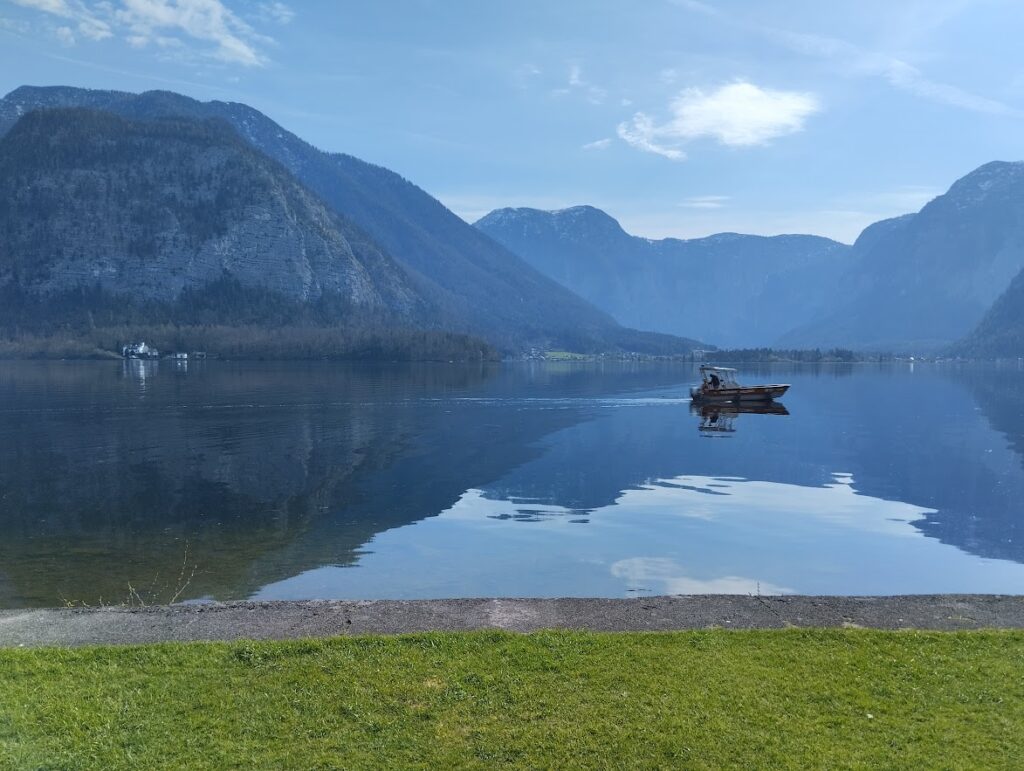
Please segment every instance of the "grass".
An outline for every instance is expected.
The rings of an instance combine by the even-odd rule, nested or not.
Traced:
[[[908,768],[1017,767],[1024,755],[1024,634],[1017,632],[923,633],[852,630],[714,631],[657,634],[548,632],[522,636],[495,632],[352,638],[274,643],[206,643],[107,648],[0,651],[0,768],[352,768],[537,767],[724,767]]]

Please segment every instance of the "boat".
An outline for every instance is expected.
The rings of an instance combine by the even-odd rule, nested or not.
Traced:
[[[790,384],[766,384],[743,386],[737,382],[735,376],[736,370],[731,368],[700,365],[701,383],[690,387],[691,399],[696,403],[728,403],[769,402],[785,394],[789,388]]]

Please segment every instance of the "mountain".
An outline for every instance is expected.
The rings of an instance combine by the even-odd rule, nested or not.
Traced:
[[[229,277],[244,287],[257,287],[302,302],[331,298],[352,311],[383,314],[397,321],[428,322],[433,309],[417,294],[404,270],[357,228],[328,209],[275,162],[243,143],[229,127],[217,121],[132,121],[107,113],[81,109],[50,109],[27,113],[0,141],[0,285],[13,284],[24,293],[52,295],[89,287],[146,301],[174,302],[187,290],[200,288]]]
[[[130,119],[151,121],[168,118],[223,119],[248,144],[278,162],[336,213],[344,216],[365,232],[405,270],[416,293],[442,312],[448,328],[479,334],[506,349],[534,345],[585,350],[623,349],[655,353],[683,352],[693,347],[694,341],[641,333],[621,327],[609,316],[544,275],[445,208],[441,203],[396,173],[350,156],[323,152],[306,143],[253,108],[237,103],[201,102],[170,92],[155,91],[137,94],[58,87],[20,87],[0,101],[0,136],[30,111],[48,107],[85,107],[111,112]]]
[[[982,319],[988,309],[1024,267],[1024,163],[993,162],[984,165],[954,183],[947,193],[936,198],[917,213],[876,223],[865,230],[853,245],[851,268],[842,279],[848,298],[783,337],[782,342],[792,346],[842,345],[847,347],[915,351],[937,350],[968,334]],[[993,320],[1006,312],[993,310]]]
[[[838,279],[849,266],[849,247],[825,238],[803,235],[765,237],[725,233],[692,240],[667,239],[653,240],[630,235],[609,214],[588,205],[552,211],[523,208],[495,210],[478,221],[476,227],[528,261],[532,266],[586,298],[624,324],[643,329],[689,334],[722,346],[768,345],[782,334],[833,303]]]
[[[948,349],[950,354],[981,358],[1014,358],[1024,356],[1024,270],[1012,280],[1009,286],[996,300],[976,327],[967,335]]]

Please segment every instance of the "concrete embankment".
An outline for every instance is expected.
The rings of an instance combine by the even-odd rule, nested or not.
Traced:
[[[602,631],[660,631],[713,628],[856,627],[895,629],[962,630],[984,628],[1024,628],[1024,596],[984,595],[921,595],[880,597],[696,595],[629,599],[490,599],[263,602],[243,602],[134,608],[79,608],[0,611],[0,647],[68,646],[210,640],[281,639],[343,635],[498,629],[523,632],[554,628]]]

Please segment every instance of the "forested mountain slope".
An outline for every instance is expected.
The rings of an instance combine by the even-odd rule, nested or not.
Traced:
[[[256,287],[295,301],[330,300],[351,313],[375,313],[401,322],[436,323],[434,310],[416,292],[404,270],[355,227],[331,211],[278,164],[245,144],[223,122],[173,119],[146,122],[132,121],[107,113],[83,109],[51,109],[28,113],[0,141],[0,283],[31,293],[59,294],[78,289],[94,289],[151,301],[173,302],[185,292],[228,278],[245,287]]]
[[[694,342],[638,332],[620,327],[611,317],[536,270],[446,209],[440,202],[395,173],[347,155],[321,152],[252,108],[238,103],[197,101],[171,92],[130,93],[57,87],[21,87],[0,101],[0,134],[9,129],[22,115],[43,107],[91,107],[135,119],[188,118],[221,118],[251,145],[280,163],[337,213],[350,219],[405,268],[415,292],[436,307],[452,329],[479,334],[508,349],[532,345],[588,350],[632,350],[657,353],[685,352]]]

